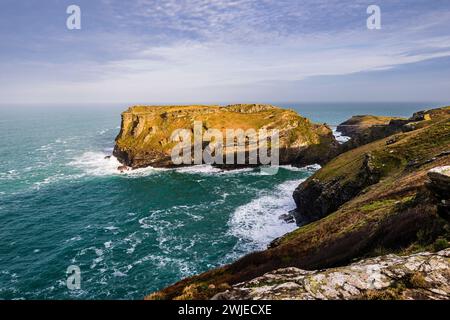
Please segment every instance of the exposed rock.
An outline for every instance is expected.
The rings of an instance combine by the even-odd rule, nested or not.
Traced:
[[[449,112],[444,108],[439,108],[430,110],[417,112],[407,119],[394,117],[390,117],[367,115],[362,115],[354,116],[338,125],[337,130],[344,135],[352,138],[347,142],[342,146],[342,151],[347,151],[351,149],[398,133],[407,132],[419,129],[429,124],[428,121],[436,119]],[[392,144],[397,141],[391,139],[386,142],[388,144]]]
[[[122,122],[120,132],[116,139],[114,154],[122,164],[135,168],[150,166],[159,167],[171,167],[175,165],[172,161],[171,156],[172,149],[183,139],[171,136],[178,129],[185,129],[193,133],[194,129],[194,122],[202,122],[201,135],[209,129],[218,129],[226,140],[226,129],[258,130],[265,129],[269,132],[276,128],[279,132],[280,164],[289,164],[301,166],[317,163],[324,164],[338,153],[338,145],[330,129],[326,126],[312,123],[292,110],[286,110],[269,105],[251,104],[240,104],[225,107],[217,106],[136,106],[130,108],[122,114]],[[232,154],[235,158],[237,153],[236,149],[237,141],[223,141],[224,161],[227,154]],[[259,150],[259,145],[251,141],[247,135],[244,150],[239,151],[245,154],[246,161],[251,150]],[[210,142],[204,140],[200,147],[204,150]],[[243,167],[232,163],[231,167],[224,164],[226,168]],[[261,164],[259,156],[256,164]],[[269,155],[271,149],[269,140]],[[214,148],[217,144],[211,143]],[[247,160],[246,165],[251,166]],[[193,134],[189,137],[193,140]]]
[[[337,126],[337,131],[341,132],[343,135],[353,138],[351,139],[361,138],[362,141],[364,136],[366,135],[369,136],[363,139],[376,138],[374,137],[368,137],[371,135],[371,131],[367,129],[376,127],[381,128],[386,127],[393,120],[399,120],[399,118],[379,116],[367,115],[356,115],[345,121]]]
[[[118,171],[122,173],[130,170],[131,169],[127,166],[123,165],[124,166],[119,166],[117,169]]]
[[[443,166],[439,167],[436,167],[430,170],[427,174],[430,180],[427,184],[428,190],[429,188],[439,201],[438,206],[438,212],[444,219],[450,220],[450,166]]]
[[[402,133],[397,133],[386,138],[377,140],[381,143],[368,145],[364,144],[361,148],[354,151],[350,150],[334,159],[324,168],[297,187],[293,194],[297,206],[294,215],[299,226],[319,219],[335,211],[342,205],[356,196],[366,188],[379,182],[381,178],[390,174],[391,170],[406,169],[415,170],[447,156],[446,151],[441,149],[449,147],[443,143],[433,155],[435,147],[429,139],[426,132],[417,134],[423,142],[423,150],[417,150],[415,138],[407,139],[416,135],[407,130]],[[372,128],[382,136],[389,132],[401,132],[404,124],[413,121],[425,121],[421,128],[424,130],[436,123],[444,121],[450,117],[450,107],[415,113],[409,120],[392,119],[385,117],[357,116],[348,121],[349,124],[362,123],[361,126],[347,128],[345,133],[358,140],[358,144],[365,139],[360,137],[368,128]],[[435,139],[448,140],[450,134],[444,124],[440,133]],[[388,122],[387,128],[383,133],[374,127],[373,123]],[[377,134],[373,134],[368,141],[372,140]],[[414,149],[408,150],[410,145],[414,145]],[[429,153],[423,151],[429,149]]]
[[[294,216],[292,212],[288,212],[290,213],[283,214],[279,216],[279,219],[285,221],[287,223],[291,223],[295,222]]]
[[[344,267],[315,271],[307,271],[292,267],[276,270],[249,281],[232,286],[229,290],[217,294],[211,299],[218,300],[319,300],[380,299],[450,299],[450,248],[436,253],[423,253],[406,256],[388,255],[360,261]]]

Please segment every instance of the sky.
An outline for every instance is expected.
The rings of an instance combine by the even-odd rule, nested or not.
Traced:
[[[139,103],[284,102],[417,101],[450,102],[450,0],[302,0],[76,0],[0,0],[0,103],[64,103],[122,102]],[[81,30],[69,30],[66,26],[68,5],[78,5],[81,10]],[[381,11],[381,30],[367,29],[368,5],[378,5]]]

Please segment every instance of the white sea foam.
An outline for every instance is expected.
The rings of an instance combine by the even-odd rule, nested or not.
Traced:
[[[86,152],[79,157],[70,162],[69,165],[80,169],[84,171],[87,175],[94,176],[100,176],[121,175],[129,177],[137,177],[144,176],[158,172],[166,169],[153,168],[151,167],[140,169],[132,170],[122,173],[118,169],[118,167],[123,165],[114,156],[110,156],[106,153],[100,152]]]
[[[108,175],[117,174],[120,172],[116,169],[121,165],[119,161],[114,157],[106,158],[107,154],[100,152],[87,152],[78,157],[68,164],[83,170],[86,174],[96,176],[101,176]]]
[[[121,175],[129,177],[140,177],[164,171],[174,171],[185,174],[214,175],[230,175],[246,173],[257,174],[264,174],[264,170],[256,170],[253,168],[245,168],[229,170],[225,170],[206,164],[189,166],[172,169],[168,168],[158,168],[150,167],[132,170],[121,173],[117,168],[122,165],[115,156],[109,156],[111,149],[109,148],[104,150],[104,152],[86,152],[68,164],[82,170],[88,175],[93,176],[98,176]],[[280,166],[280,167],[292,171],[315,171],[321,168],[319,165],[313,165],[300,168],[294,167],[290,165]]]
[[[186,167],[176,168],[175,170],[180,173],[209,175],[211,174],[215,175],[220,174],[237,174],[245,172],[250,172],[254,170],[251,168],[247,168],[228,170],[223,170],[223,169],[206,164],[201,164],[203,165],[195,165]]]
[[[175,169],[176,171],[180,173],[199,174],[213,174],[222,172],[223,170],[220,169],[209,165],[204,164],[206,165],[196,165],[187,167],[183,167]]]
[[[351,137],[345,136],[335,128],[333,130],[333,134],[338,142],[341,144],[346,142],[351,139],[349,138]]]
[[[85,175],[79,174],[70,175],[62,174],[55,174],[55,175],[47,177],[41,181],[35,182],[33,185],[33,189],[36,190],[40,190],[42,186],[43,187],[55,183],[62,181],[73,180],[75,180],[83,177]]]
[[[230,233],[239,239],[237,246],[235,249],[237,255],[247,252],[264,249],[272,240],[282,235],[295,229],[296,225],[293,223],[289,224],[279,218],[282,215],[295,208],[295,204],[292,197],[292,191],[304,180],[290,180],[279,185],[273,190],[264,192],[257,198],[248,203],[237,208],[232,215],[228,223],[230,228]]]
[[[305,171],[314,172],[320,169],[322,167],[318,164],[312,164],[314,165],[310,165],[302,167],[297,167],[290,165],[281,165],[280,168],[281,168],[292,171]]]

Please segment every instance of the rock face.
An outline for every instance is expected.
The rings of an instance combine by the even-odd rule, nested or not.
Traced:
[[[449,221],[450,219],[450,166],[443,166],[441,167],[436,167],[428,171],[428,176],[430,180],[427,184],[428,189],[434,194],[439,201],[438,206],[438,212],[440,216]]]
[[[299,226],[319,219],[335,211],[342,205],[356,196],[366,188],[377,183],[384,177],[401,168],[418,168],[426,163],[431,163],[447,155],[447,146],[443,145],[429,154],[423,153],[427,148],[434,149],[434,145],[428,141],[427,130],[438,122],[444,121],[450,117],[450,108],[445,108],[415,113],[410,119],[404,120],[385,117],[361,116],[354,117],[346,122],[350,127],[343,127],[344,133],[353,138],[342,147],[349,150],[331,161],[328,166],[298,186],[293,195],[297,208],[293,213]],[[416,137],[424,143],[421,151],[419,146],[407,151],[408,146]],[[449,133],[444,124],[438,139],[448,139]],[[368,143],[379,137],[378,143]],[[363,146],[353,151],[355,144]],[[411,124],[415,124],[414,130]]]
[[[351,138],[354,140],[358,140],[359,145],[385,137],[395,132],[398,126],[389,126],[392,120],[402,120],[399,118],[390,117],[367,115],[356,115],[345,121],[337,126],[337,131],[341,132],[342,134]]]
[[[122,114],[122,121],[120,133],[116,139],[114,154],[122,164],[134,168],[150,166],[159,167],[169,167],[174,166],[171,156],[173,148],[181,141],[179,136],[172,140],[174,131],[178,129],[185,129],[193,134],[194,130],[194,122],[201,122],[200,135],[204,134],[209,129],[217,129],[225,138],[227,129],[257,130],[265,129],[269,132],[274,129],[279,130],[280,164],[291,164],[301,166],[316,163],[324,163],[336,155],[338,146],[330,129],[326,126],[312,123],[292,110],[281,109],[270,105],[249,104],[240,104],[223,107],[219,106],[136,106],[130,108]],[[236,141],[225,141],[224,146],[224,159],[227,153],[232,153],[236,156]],[[259,152],[259,145],[253,144],[247,141],[245,147],[245,154],[256,148]],[[209,142],[203,141],[201,148],[205,149]],[[194,134],[190,137],[193,141]]]
[[[395,134],[415,130],[427,126],[430,120],[437,119],[441,116],[446,114],[448,112],[441,108],[424,111],[415,112],[411,117],[407,119],[395,117],[378,116],[370,115],[360,115],[354,116],[338,125],[337,130],[342,134],[351,138],[349,141],[344,144],[341,148],[343,152]]]
[[[425,252],[408,256],[387,255],[361,261],[344,267],[315,271],[308,271],[295,268],[287,268],[275,270],[255,279],[235,285],[230,289],[215,295],[212,299],[223,300],[313,300],[318,299],[322,300],[377,299],[450,299],[450,249],[434,253]]]
[[[380,178],[380,174],[372,163],[372,155],[369,153],[364,156],[364,158],[359,168],[357,168],[357,172],[353,172],[354,176],[353,179],[347,176],[339,177],[335,177],[329,180],[322,181],[315,178],[308,179],[297,187],[293,194],[293,197],[297,207],[292,213],[298,225],[303,225],[319,219],[338,209],[339,206],[353,198],[366,187],[378,182]]]

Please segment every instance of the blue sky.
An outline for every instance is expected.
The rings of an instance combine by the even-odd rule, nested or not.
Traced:
[[[176,103],[307,101],[427,101],[450,102],[450,0],[373,0],[369,1],[327,0],[215,0],[134,0],[127,1],[105,0],[1,0],[0,7],[0,103],[122,102],[145,103]],[[72,4],[80,5],[82,14],[82,30],[66,29],[66,7]],[[367,6],[375,4],[381,8],[382,30],[366,29]]]

